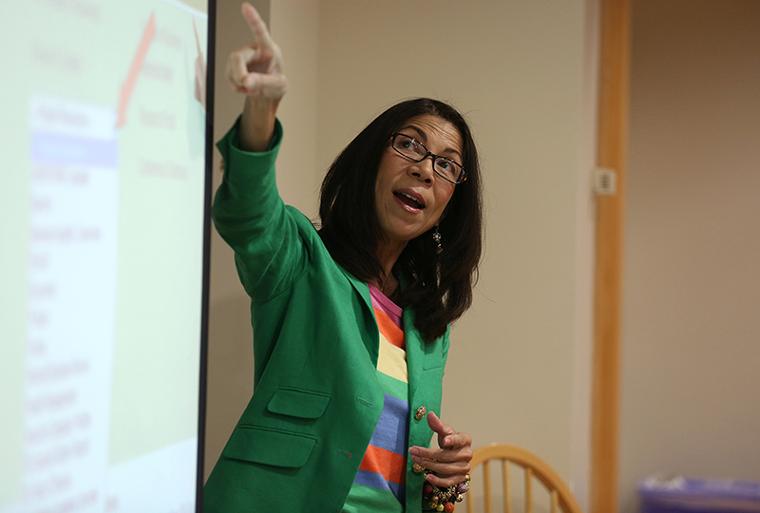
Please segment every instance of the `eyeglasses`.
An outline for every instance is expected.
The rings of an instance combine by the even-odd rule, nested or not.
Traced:
[[[430,157],[433,162],[433,169],[438,176],[452,183],[457,184],[464,182],[467,178],[462,165],[448,158],[431,153],[422,143],[409,136],[402,133],[395,133],[391,135],[391,144],[394,150],[403,157],[414,162],[421,162]]]

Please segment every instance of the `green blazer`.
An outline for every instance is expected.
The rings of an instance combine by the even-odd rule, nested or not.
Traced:
[[[295,208],[285,206],[276,189],[274,165],[282,137],[282,126],[277,122],[271,150],[257,154],[237,149],[237,125],[217,144],[225,164],[224,179],[214,198],[213,217],[218,231],[234,250],[237,269],[244,288],[251,297],[254,350],[254,393],[231,435],[204,488],[204,513],[340,512],[383,407],[383,396],[376,374],[379,338],[368,287],[339,266],[331,257],[311,222]],[[405,308],[403,319],[407,355],[410,412],[422,407],[440,413],[441,385],[449,344],[448,333],[431,343],[424,343],[413,323],[413,312]],[[405,512],[420,512],[423,476],[413,472],[409,457],[405,479]],[[409,445],[429,446],[432,433],[424,417],[409,416]]]

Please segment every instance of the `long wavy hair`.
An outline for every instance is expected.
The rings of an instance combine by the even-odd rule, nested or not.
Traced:
[[[382,282],[387,278],[376,256],[377,245],[382,236],[375,208],[375,181],[381,158],[389,143],[390,135],[400,129],[413,117],[428,114],[442,118],[455,126],[462,137],[463,167],[468,178],[457,186],[438,224],[444,250],[438,255],[431,230],[408,242],[393,269],[394,274],[402,275],[404,285],[396,298],[404,308],[411,307],[415,314],[415,325],[425,340],[430,341],[442,335],[449,324],[460,317],[472,303],[472,289],[477,279],[477,273],[482,247],[482,214],[481,181],[477,151],[469,127],[460,113],[450,105],[434,99],[420,98],[397,103],[378,116],[352,140],[331,165],[322,183],[320,199],[321,237],[335,261],[360,280]]]

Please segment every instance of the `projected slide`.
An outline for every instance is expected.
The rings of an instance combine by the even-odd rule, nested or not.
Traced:
[[[3,49],[0,137],[2,148],[0,239],[0,394],[0,513],[97,512],[181,513],[195,511],[195,502],[202,294],[207,2],[182,0],[30,0],[0,3],[0,44]]]

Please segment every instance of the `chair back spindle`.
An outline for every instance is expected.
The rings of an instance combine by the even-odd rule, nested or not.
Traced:
[[[503,505],[504,513],[512,513],[511,502],[510,486],[509,477],[509,462],[505,459],[501,460],[502,471]]]
[[[524,509],[526,513],[533,513],[532,488],[532,475],[533,473],[531,468],[525,468],[524,485],[524,495],[525,507]]]
[[[490,500],[491,494],[490,471],[489,462],[484,462],[483,469],[484,496],[484,509],[485,513],[491,513],[491,505]]]
[[[556,490],[552,490],[550,494],[551,503],[550,504],[550,513],[558,513],[558,495]]]

